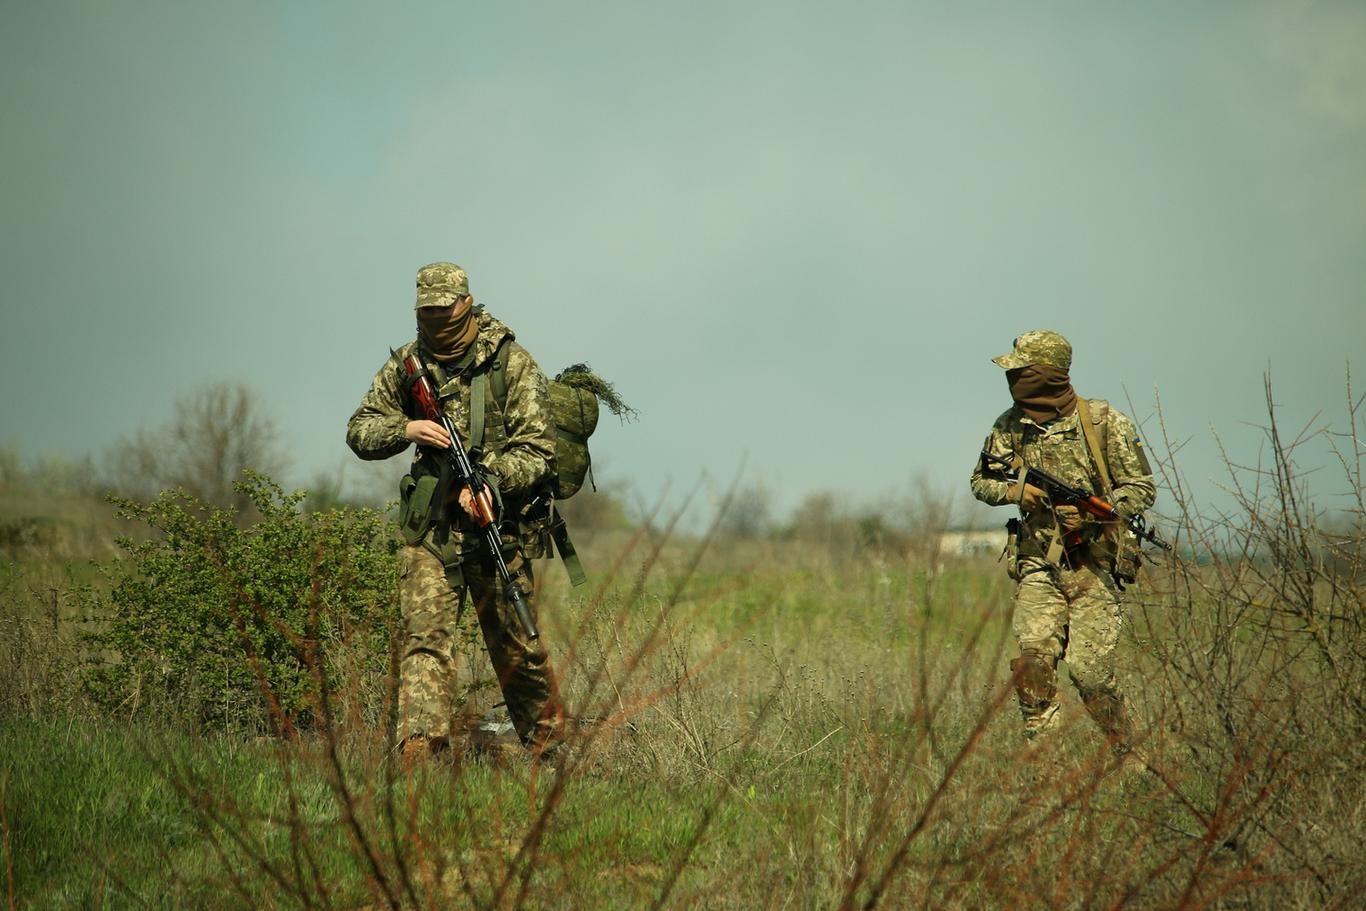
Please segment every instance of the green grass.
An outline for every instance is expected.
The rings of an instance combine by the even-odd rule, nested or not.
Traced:
[[[668,889],[667,907],[786,908],[861,906],[876,894],[884,907],[1321,907],[1366,887],[1360,725],[1338,707],[1331,678],[1303,688],[1314,654],[1297,642],[1296,665],[1244,631],[1219,628],[1217,602],[1167,602],[1156,587],[1144,591],[1153,608],[1121,649],[1121,665],[1146,747],[1165,776],[1118,774],[1061,672],[1065,724],[1055,750],[1032,756],[1022,749],[1013,699],[1002,697],[1012,650],[1008,582],[996,564],[877,554],[859,561],[833,559],[804,545],[760,541],[715,547],[690,578],[688,541],[667,546],[639,590],[625,577],[600,593],[569,589],[557,565],[542,569],[542,618],[570,706],[585,721],[560,774],[532,775],[528,764],[435,763],[403,776],[370,715],[334,733],[310,730],[299,743],[202,731],[174,713],[174,692],[152,701],[158,711],[100,715],[79,694],[80,645],[62,597],[54,624],[45,594],[71,585],[45,561],[8,562],[0,573],[0,668],[8,669],[0,718],[5,849],[0,899],[35,908],[387,907],[386,889],[410,907],[647,908]],[[357,704],[382,705],[382,680],[358,679]],[[584,548],[590,567],[607,567],[620,543]],[[334,744],[350,799],[340,799],[327,751]],[[1223,656],[1224,666],[1197,664],[1204,654]]]
[[[281,765],[291,766],[298,814],[334,897],[358,904],[368,897],[363,873],[338,821],[338,807],[308,746],[278,754],[274,745],[225,738],[177,736],[173,731],[143,732],[126,725],[73,725],[50,721],[0,727],[0,748],[13,764],[3,782],[3,800],[15,867],[13,888],[32,907],[59,908],[178,907],[237,903],[227,872],[241,871],[255,901],[271,907],[279,892],[248,853],[226,844],[220,856],[205,837],[206,820],[184,793],[188,786],[241,813],[235,824],[274,866],[289,867],[288,826],[266,822],[290,814],[290,787]],[[630,907],[659,886],[674,860],[697,831],[705,808],[698,795],[652,783],[588,776],[570,790],[546,842],[547,855],[573,859],[573,865],[547,864],[541,882],[583,876],[573,892],[600,907]],[[506,770],[480,765],[423,768],[414,779],[400,782],[399,826],[409,852],[433,854],[453,868],[488,866],[500,873],[509,853],[547,797],[543,780],[538,797],[529,797],[530,769],[518,762]],[[713,821],[719,838],[736,845],[753,839],[758,818],[740,803],[727,803]],[[489,877],[469,876],[486,890],[494,884]],[[351,773],[361,776],[364,763],[355,762]],[[222,838],[225,827],[207,825]]]
[[[196,841],[195,828],[184,801],[157,774],[128,727],[108,727],[86,719],[55,719],[46,721],[8,722],[0,728],[0,745],[10,766],[3,780],[3,800],[11,839],[16,891],[38,907],[119,907],[115,883],[119,877],[155,861],[156,855],[177,853]],[[238,762],[236,746],[206,742],[200,748],[205,761],[220,763],[225,773]],[[233,781],[247,780],[233,769]]]

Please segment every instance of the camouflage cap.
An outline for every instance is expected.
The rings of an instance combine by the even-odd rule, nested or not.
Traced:
[[[416,279],[417,293],[415,309],[425,307],[442,307],[449,306],[469,293],[467,273],[460,266],[450,263],[440,262],[424,266],[418,270]]]
[[[1046,365],[1055,367],[1065,371],[1070,370],[1072,358],[1072,349],[1070,343],[1059,333],[1047,330],[1030,330],[1014,340],[1012,352],[992,359],[994,363],[1006,370],[1034,365]]]

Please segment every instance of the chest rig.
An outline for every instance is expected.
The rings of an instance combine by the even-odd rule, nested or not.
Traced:
[[[1078,396],[1075,413],[1077,429],[1055,429],[1019,424],[1011,428],[1012,467],[1023,476],[1022,469],[1028,467],[1043,469],[1094,491],[1108,502],[1111,498],[1112,482],[1105,455],[1107,445],[1109,404],[1102,400],[1087,400]],[[1055,509],[1051,509],[1024,523],[1014,518],[1008,525],[1008,533],[1013,545],[1017,540],[1020,556],[1041,556],[1050,566],[1073,565],[1085,556],[1089,547],[1111,532],[1106,528],[1088,524],[1073,532],[1064,533]],[[1020,484],[1017,505],[1023,501],[1025,487]],[[1057,464],[1060,456],[1066,456],[1065,464]]]
[[[507,423],[509,340],[504,338],[490,357],[476,365],[474,348],[458,361],[443,365],[433,359],[424,359],[443,408],[457,427],[468,427],[467,448],[473,461],[480,462],[505,450],[509,437]],[[457,578],[461,559],[479,548],[473,527],[460,510],[447,505],[452,493],[443,460],[421,449],[401,487],[400,529],[407,544],[421,544],[441,559],[450,577]],[[511,538],[529,560],[550,556],[552,547],[558,551],[574,586],[586,582],[586,573],[572,543],[564,518],[555,507],[554,483],[549,481],[534,490],[498,503],[500,531],[505,541]]]

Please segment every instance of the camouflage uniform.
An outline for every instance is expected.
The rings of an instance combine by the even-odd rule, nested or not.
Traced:
[[[1065,656],[1071,677],[1089,713],[1118,750],[1126,749],[1130,736],[1129,718],[1116,681],[1113,659],[1122,620],[1116,585],[1109,568],[1115,539],[1084,511],[1079,544],[1064,547],[1057,517],[1051,508],[1023,514],[1011,576],[1017,580],[1013,623],[1021,655],[1011,664],[1028,737],[1048,728],[1056,711],[1056,663]],[[982,449],[1010,462],[1041,468],[1070,484],[1099,492],[1101,487],[1082,428],[1080,411],[1039,425],[1016,404],[996,419]],[[1101,400],[1087,400],[1111,478],[1113,503],[1122,515],[1136,515],[1154,503],[1155,486],[1132,420]],[[1014,352],[993,360],[1005,369],[1041,364],[1070,370],[1071,346],[1056,332],[1035,331],[1017,338]],[[992,506],[1010,504],[1004,472],[983,469],[980,458],[970,478],[974,497]]]
[[[523,743],[545,746],[558,741],[562,711],[544,645],[526,639],[486,549],[485,535],[452,498],[447,505],[438,504],[430,530],[402,550],[400,603],[407,636],[400,667],[400,734],[404,739],[424,734],[433,745],[446,742],[451,734],[456,689],[462,677],[459,632],[469,616],[464,611],[467,590],[509,712]],[[425,350],[422,358],[432,375],[444,410],[472,453],[478,448],[492,484],[504,500],[503,517],[515,516],[517,505],[540,493],[553,471],[555,437],[546,377],[506,325],[479,310],[477,336],[469,351],[456,363],[441,365]],[[383,364],[347,425],[347,444],[362,460],[386,459],[402,452],[410,445],[404,434],[408,422],[423,417],[406,390],[403,361],[420,343],[408,342]],[[437,263],[418,272],[418,306],[438,306],[469,292],[464,271],[451,264]],[[501,367],[494,354],[506,344],[506,409],[500,405],[486,381],[483,440],[469,443],[472,376]],[[524,557],[515,519],[509,518],[500,525],[505,560],[526,591],[533,589],[531,565]],[[440,457],[428,447],[419,447],[411,472],[413,479],[440,475]]]

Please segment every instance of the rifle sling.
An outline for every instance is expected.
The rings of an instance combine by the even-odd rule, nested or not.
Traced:
[[[1106,460],[1103,451],[1100,446],[1095,426],[1093,422],[1088,400],[1078,397],[1077,402],[1077,410],[1083,434],[1101,485],[1101,492],[1108,503],[1112,500],[1112,483]]]
[[[1092,419],[1088,400],[1078,397],[1077,401],[1078,415],[1091,457],[1099,478],[1103,498],[1113,505],[1112,481],[1103,449],[1100,445],[1096,429]],[[1102,528],[1102,534],[1115,540],[1123,523],[1106,522]]]

